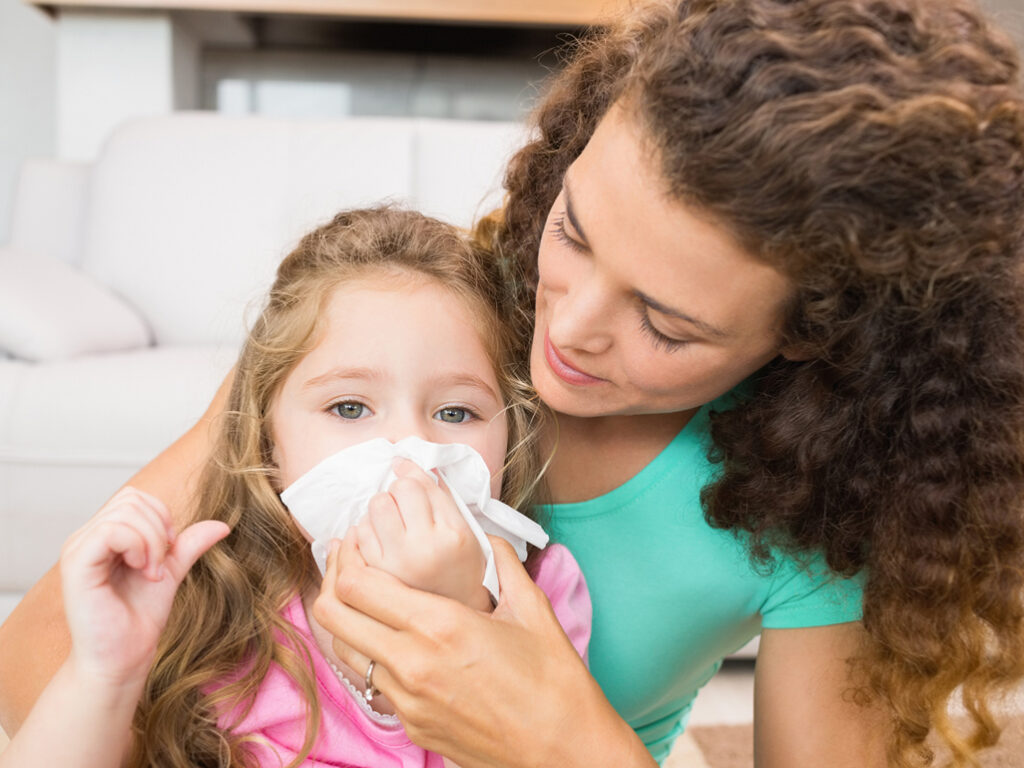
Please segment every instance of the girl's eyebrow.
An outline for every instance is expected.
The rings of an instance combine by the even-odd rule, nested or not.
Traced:
[[[353,367],[349,368],[336,368],[314,377],[305,382],[302,386],[303,389],[309,389],[339,380],[350,380],[354,379],[361,380],[377,381],[386,378],[385,373],[378,369],[362,367]]]
[[[381,382],[389,377],[382,369],[363,367],[341,367],[332,369],[308,380],[302,385],[302,389],[310,389],[337,381],[358,380],[373,382]],[[479,390],[497,402],[502,402],[497,394],[483,379],[469,372],[455,371],[448,373],[443,373],[435,378],[432,383],[437,386],[444,387],[450,387],[463,386]]]
[[[634,290],[634,294],[642,303],[661,314],[680,319],[688,322],[707,335],[718,338],[725,338],[729,336],[727,332],[706,322],[680,311],[667,306],[650,297],[638,290]]]
[[[565,200],[565,214],[576,233],[583,242],[588,242],[588,239],[576,215],[572,202],[567,175],[563,178],[562,189]]]

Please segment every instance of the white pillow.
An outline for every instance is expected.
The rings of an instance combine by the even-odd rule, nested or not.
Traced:
[[[52,257],[4,248],[0,252],[0,348],[17,358],[38,362],[63,359],[95,353],[122,351],[149,346],[151,337],[146,322],[134,309],[108,289],[71,265]]]

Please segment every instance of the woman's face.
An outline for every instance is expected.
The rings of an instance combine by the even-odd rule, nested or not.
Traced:
[[[745,252],[725,229],[700,212],[669,198],[653,157],[646,151],[637,126],[621,106],[612,107],[582,153],[566,172],[563,187],[550,212],[540,246],[535,329],[531,353],[531,376],[541,398],[556,411],[580,417],[674,412],[696,408],[726,392],[779,354],[783,308],[792,290],[787,278]]]

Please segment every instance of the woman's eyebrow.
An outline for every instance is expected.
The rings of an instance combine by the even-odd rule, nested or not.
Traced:
[[[565,214],[576,233],[583,242],[588,242],[588,239],[576,215],[573,205],[567,176],[563,180],[562,188],[565,199]]]
[[[680,311],[667,306],[639,291],[635,289],[634,294],[639,300],[652,309],[662,314],[683,320],[691,324],[703,333],[716,338],[725,338],[729,336],[727,332],[706,322]]]

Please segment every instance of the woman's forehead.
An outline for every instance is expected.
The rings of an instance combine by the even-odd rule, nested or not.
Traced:
[[[751,310],[763,308],[774,313],[793,292],[789,281],[781,273],[746,250],[725,226],[704,211],[668,196],[655,156],[631,112],[615,104],[600,123],[587,146],[565,175],[562,197],[563,211],[573,230],[595,258],[622,287],[650,306],[657,305],[672,313],[699,317],[707,326],[728,333],[743,330]]]

